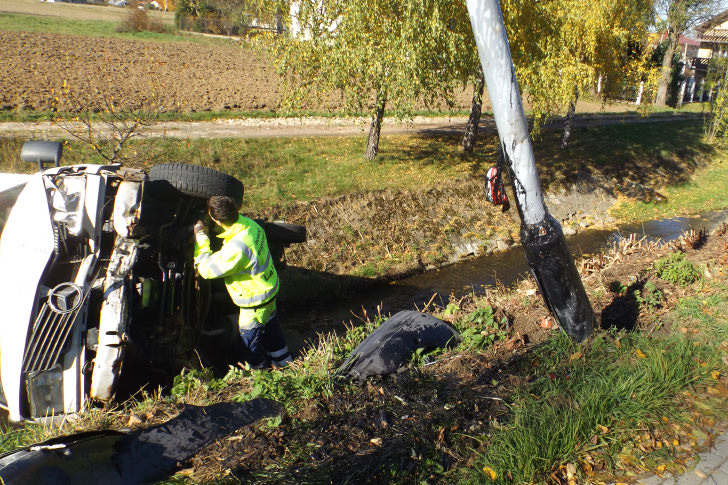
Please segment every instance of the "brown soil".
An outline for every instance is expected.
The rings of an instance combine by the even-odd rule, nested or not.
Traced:
[[[250,50],[232,46],[208,46],[189,43],[157,43],[105,38],[96,38],[44,33],[0,32],[0,43],[3,47],[4,61],[0,67],[0,109],[60,110],[67,111],[87,106],[104,107],[106,102],[112,99],[117,109],[126,110],[156,107],[167,110],[251,110],[276,109],[278,102],[276,74],[266,61]],[[62,95],[64,80],[70,89],[71,101]],[[59,105],[54,107],[57,96]]]
[[[378,380],[370,380],[356,393],[339,392],[327,399],[304,402],[275,429],[260,425],[249,426],[201,451],[192,461],[185,473],[195,480],[204,481],[224,476],[235,477],[245,483],[388,483],[393,469],[402,483],[416,483],[429,477],[419,475],[419,466],[426,461],[439,463],[445,469],[466,464],[471,451],[455,447],[452,435],[481,435],[491,423],[508,413],[502,400],[516,386],[522,385],[537,372],[524,357],[526,352],[545,340],[556,328],[543,329],[540,324],[549,314],[531,281],[527,280],[509,294],[494,292],[488,297],[497,314],[509,318],[508,337],[483,355],[466,351],[448,354],[432,365]],[[628,292],[607,290],[613,280],[632,287],[650,280],[664,293],[663,309],[673,306],[686,290],[658,279],[650,269],[651,263],[668,250],[630,240],[610,253],[581,263],[587,293],[594,296],[592,302],[596,314],[604,324],[617,307],[630,316],[635,330],[652,333],[655,315],[635,309],[625,296]],[[727,264],[728,238],[724,232],[704,239],[691,238],[679,244],[692,262]],[[461,311],[453,320],[474,310],[474,303],[465,298],[460,303]],[[478,441],[469,444],[477,448]]]
[[[91,108],[104,109],[112,98],[115,107],[120,110],[215,111],[231,110],[246,111],[271,111],[279,108],[278,78],[273,68],[263,55],[245,47],[186,43],[163,43],[45,33],[0,32],[0,43],[3,47],[4,61],[0,67],[0,110],[49,110],[72,111]],[[340,108],[341,100],[334,95],[315,106],[300,106],[305,108],[322,110]],[[457,101],[460,107],[469,107],[469,94],[464,91]],[[71,95],[63,95],[65,80]]]
[[[263,55],[248,48],[232,45],[202,45],[191,43],[164,43],[46,33],[32,33],[0,31],[0,43],[3,47],[3,62],[0,66],[0,110],[51,110],[72,111],[80,109],[104,109],[112,99],[116,108],[122,110],[136,109],[178,111],[276,111],[280,104],[278,76]],[[0,0],[0,11],[87,19],[120,20],[129,10],[72,4],[51,4],[25,0],[19,2]],[[627,102],[605,105],[588,101],[579,101],[577,112],[634,111],[635,107]],[[342,102],[338,96],[332,96],[321,102],[297,108],[320,110],[341,108]],[[455,93],[455,108],[469,109],[472,93],[469,87]],[[161,21],[170,22],[171,14],[155,13]],[[65,80],[71,96],[63,96]],[[486,95],[483,110],[487,112],[490,108]]]

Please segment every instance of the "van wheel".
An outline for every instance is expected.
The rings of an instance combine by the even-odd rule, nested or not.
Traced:
[[[215,195],[230,196],[236,203],[239,208],[242,204],[244,189],[242,182],[232,176],[214,169],[196,165],[181,163],[166,163],[153,166],[149,171],[150,180],[165,180],[182,193],[194,197],[207,199]]]

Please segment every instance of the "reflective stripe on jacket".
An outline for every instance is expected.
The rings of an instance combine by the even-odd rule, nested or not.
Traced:
[[[272,300],[277,295],[279,280],[268,247],[264,230],[252,220],[240,215],[237,221],[216,237],[223,239],[223,244],[220,250],[214,253],[210,250],[210,241],[207,235],[200,231],[196,237],[194,254],[196,267],[201,277],[207,279],[224,278],[227,289],[234,303],[242,308],[258,307]]]

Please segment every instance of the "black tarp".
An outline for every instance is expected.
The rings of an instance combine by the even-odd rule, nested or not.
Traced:
[[[384,322],[360,343],[351,353],[337,372],[354,379],[361,380],[371,376],[380,375],[387,375],[395,372],[401,367],[409,363],[414,353],[419,349],[428,351],[449,346],[453,346],[461,340],[459,333],[453,326],[428,314],[414,311],[401,311]]]
[[[266,417],[276,416],[281,413],[281,406],[274,401],[260,398],[244,403],[220,403],[204,407],[188,406],[176,417],[164,423],[131,433],[112,431],[90,432],[56,438],[42,443],[8,453],[0,457],[0,481],[6,485],[86,485],[90,484],[117,485],[138,484],[161,480],[173,473],[180,464],[188,460],[204,447],[244,426]]]

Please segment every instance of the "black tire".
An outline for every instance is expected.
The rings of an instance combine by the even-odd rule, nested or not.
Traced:
[[[242,182],[234,177],[220,171],[206,167],[182,163],[165,163],[152,166],[148,173],[151,180],[165,180],[182,193],[194,197],[207,199],[215,195],[230,196],[237,204],[239,208],[242,204],[244,189]]]
[[[280,222],[262,221],[258,220],[257,222],[261,225],[265,232],[269,242],[274,242],[287,244],[298,243],[306,242],[306,226],[291,224]]]

